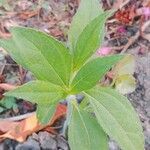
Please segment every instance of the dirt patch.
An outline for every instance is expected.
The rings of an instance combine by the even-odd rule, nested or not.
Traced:
[[[145,139],[145,148],[146,150],[150,150],[150,66],[150,54],[145,55],[147,56],[137,57],[136,65],[135,76],[137,80],[137,87],[135,91],[136,92],[134,92],[128,96],[128,97],[136,110],[138,113],[138,114],[140,117],[144,131]]]

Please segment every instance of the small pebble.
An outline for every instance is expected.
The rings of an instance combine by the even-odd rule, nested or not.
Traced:
[[[62,137],[61,136],[57,136],[56,141],[57,139],[57,148],[61,150],[69,150],[68,144],[66,140]]]
[[[52,135],[47,132],[39,132],[38,137],[39,135],[39,141],[40,145],[43,150],[57,150],[57,144],[56,140],[52,137]]]
[[[40,146],[39,143],[30,137],[29,137],[27,141],[22,144],[18,144],[15,149],[16,150],[40,150]]]

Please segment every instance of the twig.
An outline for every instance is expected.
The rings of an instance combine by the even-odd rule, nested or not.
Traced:
[[[4,66],[2,65],[9,66],[18,66],[18,64],[12,64],[4,63],[0,63],[0,66]]]
[[[5,61],[2,66],[0,71],[0,75],[2,75],[5,67],[6,65],[6,61]]]
[[[115,47],[111,47],[112,50],[114,50],[118,51],[124,48],[124,46],[117,46]]]
[[[111,8],[111,5],[109,0],[106,0],[108,7]]]
[[[131,37],[128,42],[124,47],[121,53],[125,53],[130,46],[141,36],[142,36],[140,32],[141,31],[138,31],[135,36]],[[146,22],[145,22],[141,28],[141,30],[143,33],[150,24],[150,20]]]
[[[113,4],[112,9],[116,9],[116,12],[117,10],[122,8],[130,2],[130,0],[125,0],[127,1],[121,0],[117,0],[114,2],[114,6]]]
[[[121,50],[121,54],[126,52],[129,47],[138,39],[140,35],[140,31],[138,31],[135,36],[131,37],[128,42],[124,47],[122,51]]]
[[[119,8],[121,9],[122,8],[130,2],[130,0],[127,0],[121,4]]]
[[[150,34],[146,34],[144,32],[141,36],[145,39],[149,41],[150,43]]]
[[[0,121],[19,121],[27,118],[35,114],[37,112],[31,112],[33,113],[29,113],[17,116],[13,117],[6,118],[2,119],[0,119]]]
[[[61,125],[60,126],[52,127],[54,129],[60,129],[64,126]]]
[[[141,29],[141,30],[143,33],[150,24],[150,20],[148,20],[148,21],[144,23]]]

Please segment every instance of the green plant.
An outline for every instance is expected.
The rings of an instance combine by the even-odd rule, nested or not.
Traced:
[[[13,109],[14,111],[17,107],[16,100],[14,97],[4,97],[4,98],[0,100],[0,112],[1,114],[4,110],[5,111],[9,109]]]
[[[32,81],[16,89],[5,94],[7,96],[12,96],[28,100],[38,104],[37,112],[37,116],[42,123],[47,123],[52,116],[56,105],[60,100],[66,98],[68,103],[67,118],[64,127],[65,132],[68,125],[68,139],[71,150],[104,150],[108,149],[108,140],[107,135],[108,135],[118,142],[121,148],[125,150],[143,150],[144,146],[142,129],[137,115],[128,100],[123,96],[111,88],[96,86],[97,82],[120,60],[124,57],[121,55],[117,55],[100,58],[101,57],[96,58],[93,55],[101,43],[104,35],[104,27],[106,19],[110,16],[110,12],[103,12],[99,10],[99,5],[98,0],[82,0],[79,8],[72,22],[68,36],[68,42],[69,48],[51,37],[50,37],[43,33],[30,29],[17,27],[11,29],[12,38],[7,40],[1,40],[0,43],[10,54],[15,61],[27,69],[31,71],[38,80]],[[75,94],[82,93],[85,97],[80,105],[77,103]],[[90,113],[94,112],[95,116]]]

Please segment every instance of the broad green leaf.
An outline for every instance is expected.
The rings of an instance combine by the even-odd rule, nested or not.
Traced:
[[[55,111],[56,105],[52,105],[54,104],[50,105],[38,105],[37,108],[36,114],[38,119],[40,122],[40,123],[44,124],[48,124],[53,116]]]
[[[128,74],[124,75],[122,75],[117,77],[115,82],[115,86],[116,90],[123,94],[127,94],[132,92],[135,91],[136,87],[136,84],[135,79],[132,75]]]
[[[38,80],[50,81],[51,82],[60,85],[68,85],[69,82],[72,63],[71,62],[71,56],[69,53],[68,49],[65,48],[64,45],[59,42],[53,38],[41,32],[31,29],[27,28],[15,27],[16,28],[12,28],[11,33],[12,31],[12,38],[8,40],[2,40],[0,41],[0,45],[6,49],[10,54],[15,61],[32,72]]]
[[[64,98],[64,93],[62,88],[49,82],[41,81],[32,81],[28,83],[27,83],[20,87],[19,87],[16,89],[9,92],[5,93],[6,96],[11,96],[16,97],[27,100],[31,102],[43,105],[49,104],[53,104],[57,101],[63,98]]]
[[[98,0],[81,0],[80,5],[78,9],[76,14],[75,15],[71,24],[71,25],[68,36],[69,38],[69,45],[71,50],[72,48],[72,51],[75,47],[77,40],[79,36],[82,32],[85,27],[95,18],[99,15],[100,15],[100,14],[102,10],[100,10],[100,5]]]
[[[114,69],[114,73],[118,76],[124,75],[127,74],[133,74],[135,69],[135,61],[134,56],[130,55],[126,55],[123,59],[119,61],[117,65],[116,65]]]
[[[95,86],[98,81],[106,74],[106,72],[110,70],[112,66],[116,64],[123,56],[124,55],[115,55],[113,56],[105,57],[101,58],[97,58],[91,61],[90,61],[81,68],[73,80],[71,85],[72,87],[72,92],[81,92],[81,91],[89,89]]]
[[[103,39],[105,33],[105,29],[104,28],[105,22],[110,13],[106,12],[104,13],[103,13],[97,17],[88,24],[80,35],[77,41],[74,51],[74,68],[77,69],[84,64],[87,60],[97,49],[100,45]]]
[[[126,97],[123,96],[114,90],[109,88],[102,88],[98,87],[93,89],[86,92],[86,96],[90,99],[90,103],[93,108],[94,112],[99,123],[102,127],[105,132],[117,142],[123,150],[144,150],[144,139],[139,119],[133,108]]]
[[[76,105],[73,109],[73,110],[69,126],[68,133],[69,144],[71,148],[71,150],[107,150],[108,148],[107,136],[106,135],[100,126],[97,122],[95,118],[94,118],[89,114],[86,112],[82,110],[79,110],[79,107],[78,109]]]

